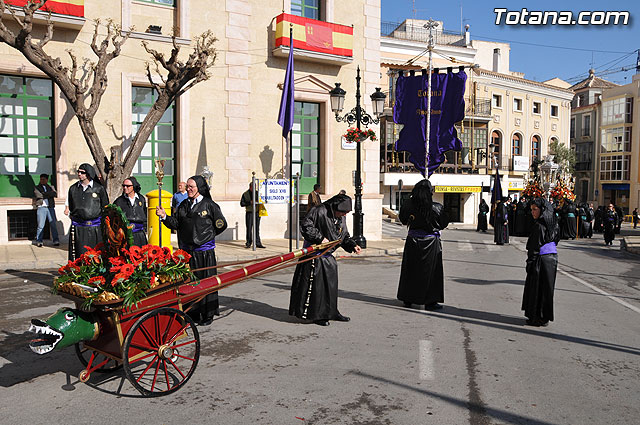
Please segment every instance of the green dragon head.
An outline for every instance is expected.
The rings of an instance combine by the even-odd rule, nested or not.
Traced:
[[[47,319],[46,322],[38,319],[32,319],[29,331],[36,334],[36,338],[32,339],[29,345],[32,351],[38,354],[45,354],[57,348],[63,348],[72,345],[81,341],[87,341],[95,339],[99,333],[99,324],[97,319],[94,315],[77,310],[68,308],[61,308]]]

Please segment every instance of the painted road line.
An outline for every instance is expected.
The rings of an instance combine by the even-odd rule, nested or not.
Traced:
[[[498,251],[502,250],[502,246],[496,245],[495,244],[492,240],[483,240],[484,245],[485,244],[488,251]]]
[[[559,272],[576,281],[598,293],[599,293],[616,302],[628,308],[637,313],[640,313],[640,308],[634,306],[630,304],[623,300],[622,300],[615,296],[611,295],[603,290],[563,270],[558,269],[558,273]]]
[[[425,380],[434,380],[434,362],[433,355],[432,342],[428,340],[419,340],[419,367],[420,379]]]
[[[471,246],[470,240],[462,240],[458,241],[458,248],[457,246],[458,251],[472,251],[473,249],[472,244]]]

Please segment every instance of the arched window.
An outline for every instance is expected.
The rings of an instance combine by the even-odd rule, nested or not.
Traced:
[[[541,146],[540,137],[536,135],[535,134],[532,138],[531,145],[531,154],[532,160],[535,159],[539,159],[540,157],[540,148]]]
[[[521,155],[521,147],[522,147],[520,134],[516,133],[514,133],[512,140],[512,155],[517,155],[517,156]]]
[[[493,131],[491,135],[491,141],[489,153],[490,153],[490,158],[494,158],[490,163],[491,167],[495,166],[499,166],[500,155],[501,149],[501,134],[497,131]]]

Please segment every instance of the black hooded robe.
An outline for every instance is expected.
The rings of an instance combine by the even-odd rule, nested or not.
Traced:
[[[575,239],[577,230],[576,208],[574,203],[570,201],[566,201],[562,209],[562,218],[560,229],[561,227],[561,239]]]
[[[612,244],[612,242],[615,238],[615,230],[618,220],[618,216],[616,212],[609,210],[605,210],[603,219],[604,235],[604,239],[606,244]]]
[[[79,166],[79,169],[84,169],[92,182],[92,186],[87,186],[85,190],[81,182],[77,182],[70,187],[68,193],[68,198],[69,216],[72,221],[68,250],[68,260],[74,260],[82,255],[86,250],[85,245],[92,248],[102,241],[102,236],[100,222],[103,207],[109,204],[108,196],[103,186],[98,182],[94,168],[90,164],[84,163]]]
[[[485,203],[481,203],[479,207],[478,220],[478,222],[476,231],[481,231],[486,232],[488,227],[487,226],[487,215],[489,211],[489,206]]]
[[[301,319],[314,320],[332,320],[340,316],[337,305],[338,295],[338,271],[336,259],[332,254],[337,247],[322,256],[297,265],[294,274],[291,289],[289,314]],[[341,240],[340,246],[348,252],[354,252],[356,244],[349,234],[344,217],[334,217],[333,213],[336,206],[345,199],[351,199],[345,195],[337,195],[329,200],[311,209],[305,216],[300,225],[302,234],[305,240],[305,246],[308,246],[321,243],[324,238],[330,241]],[[302,257],[302,261],[309,257]]]
[[[448,221],[442,205],[436,202],[432,202],[432,215],[430,219],[425,218],[418,210],[411,198],[402,205],[399,216],[402,223],[408,226],[409,232],[405,242],[397,298],[406,303],[421,305],[427,305],[444,302],[444,275],[442,253],[442,244],[438,232],[447,227]]]
[[[499,202],[495,207],[494,216],[494,243],[501,245],[505,243],[509,243],[508,214],[506,206],[503,202]]]
[[[198,191],[203,197],[201,201],[192,206],[192,201],[188,198],[181,203],[173,216],[167,215],[163,222],[167,228],[177,230],[179,247],[191,255],[189,265],[192,270],[208,267],[213,267],[217,265],[215,253],[215,236],[223,232],[227,227],[227,223],[218,204],[211,199],[207,185],[203,178],[199,176],[190,177],[198,184]],[[197,324],[209,324],[214,315],[219,315],[219,301],[217,292],[206,295],[202,300],[186,305],[184,310],[189,309],[188,314]],[[217,274],[217,269],[209,269],[193,272],[198,279],[203,279]]]
[[[122,210],[130,224],[133,225],[133,233],[134,245],[142,247],[148,243],[146,234],[147,222],[147,205],[145,197],[140,194],[140,185],[134,177],[127,178],[133,183],[135,193],[138,195],[132,206],[128,197],[122,193],[113,203]]]
[[[527,216],[527,203],[523,201],[517,202],[516,208],[514,230],[514,236],[528,236],[528,227],[527,222],[529,219]]]
[[[559,232],[552,205],[547,201],[543,201],[548,207],[548,211],[543,211],[539,219],[535,221],[526,244],[527,253],[526,268],[527,273],[523,295],[522,308],[527,318],[534,324],[538,325],[554,320],[553,301],[558,259],[557,253],[541,254],[541,247],[547,244],[554,244],[553,251],[558,241]]]

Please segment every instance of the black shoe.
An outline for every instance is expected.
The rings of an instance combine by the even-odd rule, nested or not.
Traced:
[[[211,324],[213,320],[213,317],[202,320],[203,321],[198,322],[199,327],[200,326],[207,326]]]
[[[61,242],[57,241],[53,243],[54,246],[58,246],[61,244],[59,243]]]
[[[403,302],[404,307],[407,308],[412,308],[412,303],[408,302]]]
[[[42,247],[43,245],[43,243],[41,242],[37,242],[36,246],[38,247]]]
[[[540,320],[536,319],[527,319],[525,323],[530,326],[534,326],[537,327],[541,326],[541,324]]]
[[[259,248],[266,248],[264,245],[260,244],[255,247]]]
[[[338,313],[334,320],[344,322],[348,322],[351,320],[350,317],[345,316],[339,313]]]
[[[443,307],[443,306],[437,303],[433,303],[425,305],[425,310],[433,311],[442,309]]]
[[[327,320],[318,320],[314,321],[314,323],[320,326],[329,326],[330,324],[331,323]]]

